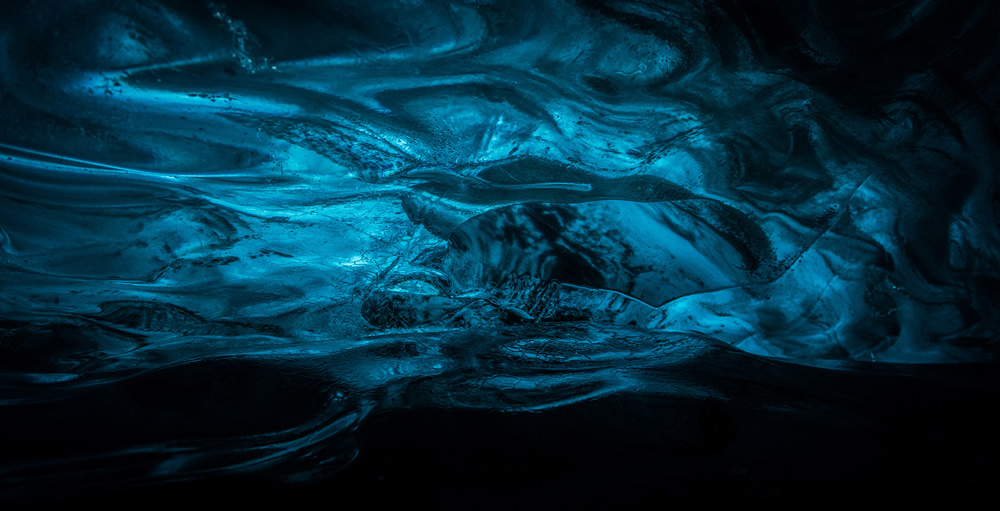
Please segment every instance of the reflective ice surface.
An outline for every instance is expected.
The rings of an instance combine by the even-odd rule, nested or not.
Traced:
[[[870,371],[872,363],[993,362],[996,357],[1000,279],[995,5],[957,7],[934,1],[838,9],[746,2],[313,1],[290,7],[268,2],[149,2],[88,1],[3,4],[0,14],[0,395],[9,437],[29,446],[46,443],[54,420],[79,424],[67,444],[2,466],[8,479],[97,485],[116,478],[144,481],[273,467],[299,481],[343,468],[356,454],[349,437],[372,410],[413,407],[541,410],[613,394],[727,396],[716,384],[664,375],[718,357],[740,357],[747,379],[781,361]]]

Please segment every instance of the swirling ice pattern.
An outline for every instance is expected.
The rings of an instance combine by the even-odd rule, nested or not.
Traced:
[[[712,393],[649,371],[732,350],[814,364],[824,359],[890,362],[965,362],[993,360],[998,324],[997,138],[993,43],[983,42],[997,8],[989,3],[960,13],[940,2],[902,2],[890,9],[858,9],[849,34],[830,13],[729,2],[449,2],[443,1],[306,2],[294,10],[263,2],[82,1],[3,6],[0,24],[0,360],[3,418],[19,417],[9,437],[41,440],[38,423],[77,421],[76,449],[4,468],[10,480],[98,484],[112,465],[135,480],[188,477],[220,470],[280,469],[300,479],[345,466],[353,456],[349,434],[377,407],[426,406],[534,410],[617,392]],[[207,429],[185,430],[185,415],[209,414]],[[98,417],[120,414],[113,434]],[[902,55],[901,44],[925,48]]]

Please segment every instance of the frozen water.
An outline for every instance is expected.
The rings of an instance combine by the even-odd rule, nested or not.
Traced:
[[[270,468],[303,481],[339,470],[353,460],[352,434],[372,411],[418,407],[535,412],[612,395],[711,397],[736,395],[711,378],[665,377],[670,367],[698,367],[707,360],[729,360],[741,378],[758,379],[757,367],[832,366],[863,374],[884,363],[988,363],[996,361],[1000,272],[995,5],[955,7],[944,2],[898,2],[890,8],[801,6],[794,2],[667,2],[317,1],[297,3],[151,1],[16,2],[0,7],[0,403],[6,437],[28,445],[50,441],[55,420],[78,424],[61,449],[0,465],[7,478],[84,488],[123,478],[139,482]],[[744,398],[765,408],[780,405],[752,394]]]

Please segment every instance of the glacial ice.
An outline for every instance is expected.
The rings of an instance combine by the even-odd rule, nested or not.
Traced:
[[[784,410],[772,394],[743,394],[710,377],[680,377],[709,360],[722,360],[741,378],[833,367],[863,375],[900,364],[994,363],[997,352],[1000,288],[996,52],[997,5],[954,7],[942,2],[898,2],[889,8],[854,6],[854,22],[823,6],[747,2],[309,1],[287,8],[275,2],[90,1],[7,3],[0,7],[0,415],[4,437],[32,446],[58,436],[67,448],[0,462],[3,478],[83,489],[267,468],[304,481],[341,470],[357,455],[350,436],[376,410],[418,408],[541,411],[612,395],[726,397]],[[783,376],[769,383],[798,395]],[[53,420],[76,424],[75,432],[58,431]]]

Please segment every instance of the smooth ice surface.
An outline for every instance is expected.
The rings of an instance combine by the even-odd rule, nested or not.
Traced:
[[[996,360],[1000,277],[996,6],[927,1],[865,7],[779,2],[422,1],[196,2],[153,0],[4,3],[0,14],[0,407],[17,420],[5,436],[30,440],[37,425],[80,420],[77,446],[1,466],[9,478],[69,477],[86,487],[94,466],[118,466],[140,481],[276,466],[302,456],[312,461],[287,471],[304,480],[347,465],[355,454],[348,438],[373,409],[416,406],[538,411],[610,394],[709,396],[720,392],[662,372],[727,352],[767,366],[758,356],[866,372],[867,363],[991,362]],[[195,429],[182,418],[208,417]]]

